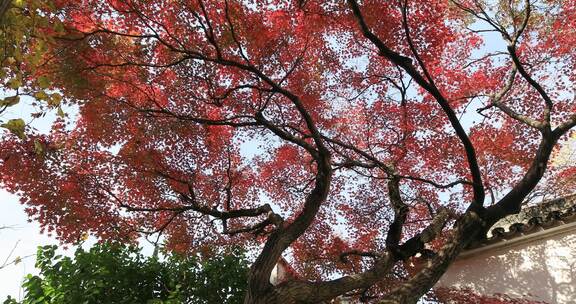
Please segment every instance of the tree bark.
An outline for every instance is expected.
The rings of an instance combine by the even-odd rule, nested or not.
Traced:
[[[457,226],[454,230],[454,236],[449,242],[445,244],[435,257],[422,269],[413,277],[386,296],[380,303],[389,304],[413,304],[417,303],[419,299],[431,289],[446,271],[451,263],[456,259],[460,252],[472,242],[477,239],[484,230],[485,223],[477,213],[473,212],[468,212],[458,221]]]
[[[548,124],[530,123],[542,132],[542,139],[530,167],[520,181],[497,203],[488,207],[483,206],[485,191],[474,147],[447,100],[436,87],[431,77],[425,72],[423,76],[412,63],[412,59],[395,52],[384,44],[370,29],[363,17],[357,1],[347,0],[359,24],[363,35],[377,47],[381,55],[397,66],[403,68],[420,86],[431,94],[439,103],[464,147],[472,179],[474,198],[464,215],[458,219],[451,238],[431,260],[414,276],[402,283],[382,299],[381,303],[396,304],[414,304],[433,287],[460,253],[473,242],[483,238],[492,225],[505,216],[519,212],[523,201],[539,182],[544,174],[553,148],[561,136],[576,124],[576,115],[553,131]],[[420,250],[442,230],[447,214],[443,215],[422,233],[399,245],[402,226],[406,216],[398,191],[398,179],[392,179],[389,184],[389,188],[396,217],[386,241],[388,249],[375,262],[373,267],[361,273],[326,282],[291,281],[273,287],[268,280],[271,270],[284,250],[303,233],[312,221],[320,205],[325,201],[330,182],[331,170],[329,164],[323,164],[330,159],[326,152],[321,151],[316,158],[319,166],[316,186],[307,199],[303,210],[299,216],[289,227],[276,231],[268,240],[264,249],[251,270],[246,304],[274,303],[322,303],[350,291],[368,288],[384,278],[398,260],[410,257]],[[550,109],[551,104],[546,95],[542,94]],[[319,148],[323,148],[320,139],[316,137]],[[528,79],[531,85],[538,90],[538,86]],[[417,52],[413,49],[413,55],[419,60]],[[425,71],[425,66],[420,62],[421,68]],[[405,250],[406,254],[397,254]]]

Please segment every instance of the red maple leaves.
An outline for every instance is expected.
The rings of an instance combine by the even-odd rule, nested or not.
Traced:
[[[401,196],[409,210],[401,240],[417,234],[446,206],[458,214],[466,209],[479,186],[470,164],[471,154],[461,142],[467,135],[474,150],[483,191],[497,200],[516,184],[532,164],[533,152],[541,145],[538,121],[547,119],[541,90],[548,91],[555,102],[550,118],[555,127],[574,117],[573,95],[575,54],[569,46],[576,36],[573,30],[574,2],[544,3],[511,49],[493,50],[490,39],[474,26],[489,26],[481,13],[473,24],[465,2],[460,7],[445,1],[362,1],[361,9],[367,29],[379,39],[367,35],[350,6],[340,1],[257,1],[253,4],[231,1],[155,1],[151,4],[137,1],[58,1],[56,7],[65,27],[65,33],[55,33],[49,57],[39,72],[49,75],[68,103],[78,106],[77,121],[65,126],[60,120],[49,134],[29,134],[25,141],[6,135],[0,144],[2,183],[8,190],[20,194],[32,217],[69,243],[87,231],[101,237],[132,239],[143,233],[162,233],[169,247],[181,251],[230,242],[264,242],[272,232],[289,226],[311,212],[315,218],[291,246],[294,268],[320,279],[366,267],[358,260],[346,265],[337,258],[342,251],[382,251],[389,226],[396,215],[390,204],[388,180],[394,175],[401,180]],[[328,196],[316,207],[306,205],[313,190],[322,188],[323,156],[330,160]],[[520,12],[507,23],[511,29],[521,26]],[[562,179],[573,174],[573,169],[562,169]],[[523,70],[509,58],[509,54],[527,67]],[[461,124],[463,134],[455,136],[454,125]],[[530,77],[543,85],[540,91],[529,81]],[[257,238],[233,232],[253,232]],[[389,46],[389,55],[377,41]],[[559,14],[545,14],[546,10],[557,10]]]

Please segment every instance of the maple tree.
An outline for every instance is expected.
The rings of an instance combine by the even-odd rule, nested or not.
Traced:
[[[260,248],[249,275],[246,303],[317,303],[345,295],[388,303],[416,303],[436,282],[462,250],[482,237],[497,220],[520,211],[524,200],[542,180],[551,181],[573,175],[573,165],[547,171],[548,161],[576,125],[576,105],[574,101],[576,4],[575,0],[541,1],[445,1],[229,0],[77,1],[56,0],[49,19],[63,23],[59,30],[47,29],[52,38],[34,77],[44,76],[51,90],[65,96],[62,102],[78,108],[77,119],[57,118],[49,134],[41,134],[29,128],[19,137],[7,134],[0,145],[2,184],[7,190],[20,194],[30,216],[65,242],[74,242],[89,232],[103,239],[132,240],[143,234],[161,234],[170,249],[184,253],[229,243]],[[274,287],[268,282],[274,266],[284,254],[299,275]],[[429,259],[420,269],[409,269],[407,261],[419,253]]]

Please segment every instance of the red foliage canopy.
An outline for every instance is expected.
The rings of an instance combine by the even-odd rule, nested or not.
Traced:
[[[407,303],[427,292],[458,253],[504,215],[515,213],[544,177],[548,182],[574,173],[573,165],[545,172],[554,147],[563,142],[576,122],[574,95],[576,53],[571,46],[576,39],[576,1],[556,1],[445,1],[228,0],[80,1],[57,0],[51,17],[63,21],[65,33],[57,33],[41,68],[32,75],[45,75],[65,97],[64,102],[78,108],[77,119],[57,119],[48,135],[29,130],[25,140],[5,135],[0,144],[2,185],[10,191],[20,194],[30,216],[65,242],[74,242],[86,232],[105,239],[133,240],[141,234],[162,233],[170,249],[186,251],[222,244],[264,245],[252,269],[248,301],[270,303],[288,295],[296,301],[317,302],[355,291]],[[302,278],[325,280],[343,274],[343,279],[321,283],[296,281],[272,288],[267,281],[273,266],[284,252]],[[397,262],[421,252],[429,241],[438,252],[429,266],[409,279]],[[435,239],[450,220],[457,221],[451,234]],[[283,292],[298,287],[298,295]]]

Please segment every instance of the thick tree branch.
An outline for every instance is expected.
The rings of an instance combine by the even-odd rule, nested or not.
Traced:
[[[430,224],[421,232],[415,236],[409,239],[404,243],[400,246],[399,250],[400,258],[405,259],[421,251],[425,248],[425,244],[430,242],[435,239],[437,235],[439,235],[442,230],[450,217],[450,213],[447,208],[443,208],[432,220]]]
[[[356,0],[348,0],[348,3],[351,8],[356,19],[360,26],[363,35],[376,46],[380,54],[395,64],[403,68],[419,85],[433,96],[439,104],[447,116],[458,137],[462,143],[464,147],[473,182],[474,197],[474,201],[471,207],[477,208],[483,205],[485,196],[481,173],[476,156],[475,148],[466,133],[453,109],[435,85],[426,80],[414,67],[410,58],[401,55],[388,48],[370,29],[366,23]]]
[[[354,290],[369,288],[389,275],[392,268],[396,262],[403,258],[390,252],[386,252],[382,254],[366,253],[353,251],[353,253],[365,256],[369,256],[375,258],[374,265],[369,269],[363,272],[356,274],[329,281],[321,282],[290,281],[283,284],[278,287],[278,291],[285,295],[288,294],[299,302],[306,303],[318,303],[332,299],[338,296]],[[434,219],[428,227],[423,230],[420,234],[414,237],[423,244],[431,241],[438,235],[444,226],[448,218],[448,210],[442,210]],[[416,246],[405,247],[403,250],[407,257],[412,256],[422,250],[423,246],[420,247]]]
[[[338,296],[354,290],[368,288],[380,281],[389,274],[396,261],[390,253],[386,253],[376,260],[373,266],[369,269],[361,273],[342,277],[334,280],[321,282],[290,281],[280,285],[277,288],[280,294],[292,296],[298,303],[319,303],[336,298]]]
[[[431,289],[445,272],[452,262],[465,247],[480,234],[484,225],[478,214],[472,211],[468,211],[457,223],[456,228],[452,231],[454,236],[445,244],[434,258],[430,261],[414,276],[387,295],[380,303],[391,304],[415,304],[427,292]],[[427,239],[427,233],[423,233],[422,238]],[[429,232],[432,232],[437,229],[432,228]]]
[[[262,233],[267,226],[272,225],[278,228],[282,226],[283,220],[281,216],[272,212],[268,212],[268,216],[265,220],[250,226],[247,226],[233,229],[229,229],[227,221],[223,219],[223,233],[231,235],[241,233],[245,233],[249,232],[253,233],[257,235]]]
[[[284,251],[299,237],[303,234],[313,221],[322,203],[326,200],[330,186],[332,175],[332,169],[330,163],[330,154],[326,151],[320,151],[314,188],[306,198],[303,208],[293,222],[283,229],[278,229],[269,236],[265,244],[263,249],[251,268],[249,279],[249,289],[246,300],[249,304],[250,299],[269,294],[275,294],[274,287],[269,283],[270,274]]]
[[[576,126],[576,114],[574,114],[565,122],[559,125],[553,132],[554,135],[559,137],[561,136],[567,132],[572,128]]]
[[[536,186],[544,174],[546,170],[550,156],[555,145],[562,134],[550,132],[545,132],[539,146],[531,165],[521,180],[497,203],[491,206],[487,210],[487,216],[488,228],[497,221],[507,215],[518,213],[525,198]]]
[[[409,210],[408,206],[402,201],[399,185],[400,180],[397,176],[392,176],[387,185],[388,187],[388,191],[391,204],[394,211],[394,218],[393,222],[389,226],[389,228],[386,239],[386,246],[388,250],[395,254],[398,248],[398,245],[401,239],[402,234],[402,230],[408,214]]]

